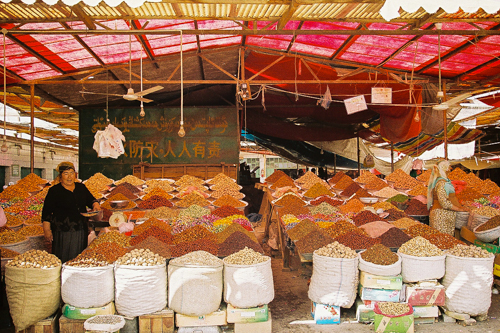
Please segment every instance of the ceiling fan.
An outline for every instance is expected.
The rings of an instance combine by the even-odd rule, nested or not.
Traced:
[[[141,54],[141,67],[140,71],[141,85],[141,91],[135,93],[132,87],[131,79],[132,73],[131,65],[132,61],[131,46],[131,34],[129,40],[129,87],[125,95],[104,93],[91,92],[85,91],[80,91],[80,93],[85,94],[103,95],[110,96],[116,96],[121,97],[129,101],[135,101],[135,100],[148,103],[154,101],[143,97],[143,96],[160,90],[164,88],[163,86],[156,86],[142,91],[143,80],[142,65],[142,51]]]

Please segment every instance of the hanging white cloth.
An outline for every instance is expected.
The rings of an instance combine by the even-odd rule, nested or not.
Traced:
[[[95,135],[95,141],[93,147],[94,151],[95,149],[99,157],[104,158],[108,158],[108,157],[116,159],[125,152],[123,142],[125,142],[125,138],[120,130],[111,124],[108,124],[104,131],[97,131]]]

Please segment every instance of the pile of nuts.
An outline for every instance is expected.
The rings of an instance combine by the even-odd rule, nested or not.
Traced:
[[[209,205],[209,203],[204,197],[199,195],[199,194],[194,193],[190,193],[190,194],[183,196],[181,200],[176,203],[176,206],[184,208],[188,207],[192,205],[207,206]]]
[[[489,206],[484,206],[477,209],[473,210],[474,213],[480,215],[489,217],[493,217],[499,215],[500,215],[500,210],[494,208]]]
[[[384,315],[399,316],[409,312],[411,308],[409,307],[411,306],[406,303],[386,302],[378,302],[377,305],[380,310]]]
[[[314,207],[309,208],[311,214],[322,214],[327,215],[332,214],[339,211],[339,209],[333,206],[326,202],[324,202]]]
[[[455,246],[460,244],[465,245],[465,243],[452,236],[448,234],[442,233],[437,233],[435,234],[427,235],[426,234],[424,238],[428,239],[431,243],[435,245],[442,250],[446,250],[454,247]]]
[[[236,199],[231,196],[227,195],[225,195],[220,198],[214,201],[213,204],[215,206],[221,207],[222,206],[231,206],[237,208],[245,207],[246,205],[245,203]]]
[[[240,189],[219,189],[214,192],[211,193],[211,197],[218,199],[219,198],[225,195],[228,195],[235,198],[236,199],[241,199],[245,197],[245,195],[238,190]]]
[[[74,259],[70,260],[65,263],[65,265],[83,268],[98,267],[103,267],[109,265],[109,263],[101,258],[93,257],[88,257],[85,255],[80,255]]]
[[[0,233],[0,244],[11,244],[20,242],[26,240],[26,237],[19,234],[11,230],[5,230],[1,232]]]
[[[148,249],[135,249],[130,252],[119,258],[118,258],[116,262],[121,265],[149,266],[161,265],[166,262],[164,258],[157,254],[152,252]]]
[[[387,247],[381,244],[376,244],[360,254],[363,260],[379,265],[391,265],[395,263],[399,260],[399,256],[393,252]]]
[[[357,253],[353,250],[335,241],[335,242],[329,244],[313,252],[318,255],[336,258],[353,259],[357,257]]]
[[[389,186],[381,179],[377,177],[376,176],[373,180],[366,184],[365,184],[364,188],[367,190],[372,190],[377,191]]]
[[[30,226],[26,226],[22,228],[17,231],[17,234],[27,237],[40,236],[44,234],[43,227],[40,225],[34,225]]]
[[[50,254],[45,251],[37,250],[31,250],[15,257],[15,258],[6,264],[10,267],[27,268],[39,268],[44,269],[56,267],[61,265],[61,261],[54,255]]]
[[[89,244],[89,248],[93,248],[96,247],[100,244],[106,242],[112,242],[116,243],[122,247],[128,247],[130,246],[129,241],[129,237],[128,237],[121,233],[117,231],[113,230],[102,235],[101,234]]]
[[[448,254],[461,257],[474,258],[490,258],[494,256],[494,254],[487,251],[486,250],[472,244],[468,246],[466,245],[459,244],[447,251]]]
[[[420,174],[420,175],[416,177],[416,179],[427,184],[428,182],[432,171],[429,169],[424,171]]]
[[[171,185],[170,181],[164,180],[155,179],[151,179],[146,181],[147,188],[143,191],[147,193],[156,188],[161,189],[166,192],[170,192],[176,189]]]
[[[399,248],[399,252],[408,255],[420,257],[425,257],[440,256],[444,255],[444,252],[424,238],[420,236],[418,236],[405,243]]]
[[[253,265],[264,262],[270,260],[270,258],[259,253],[247,247],[235,253],[230,255],[224,259],[225,264],[242,265]]]
[[[139,178],[135,176],[131,175],[128,175],[117,181],[115,181],[115,185],[119,185],[123,183],[128,183],[134,186],[140,186],[144,184],[145,182]]]
[[[106,324],[113,325],[121,323],[122,319],[121,320],[122,317],[114,315],[97,315],[99,316],[95,316],[92,318],[87,320],[86,323],[93,324]]]
[[[392,222],[391,223],[391,224],[400,229],[407,229],[412,226],[421,223],[409,217],[405,217]]]
[[[228,176],[223,173],[218,173],[218,174],[208,181],[206,182],[209,184],[218,184],[218,183],[230,181],[235,182],[234,179]]]
[[[212,266],[219,266],[223,265],[223,261],[215,256],[205,251],[193,251],[182,256],[174,259],[169,262],[173,264],[186,265],[191,265]]]
[[[329,186],[328,185],[325,181],[321,179],[316,175],[310,171],[308,171],[302,176],[296,180],[296,183],[300,185],[303,189],[309,189],[314,185],[319,182],[324,184],[325,186]]]
[[[113,180],[105,176],[101,173],[97,173],[95,174],[85,181],[85,185],[89,188],[93,188],[99,191],[103,191],[107,189],[107,186],[112,184]]]
[[[178,210],[171,209],[167,207],[159,207],[155,209],[146,213],[145,216],[147,218],[152,218],[163,219],[168,220],[174,218],[179,214]]]
[[[190,175],[184,175],[174,183],[176,185],[180,187],[191,186],[203,186],[204,182],[204,180]]]
[[[378,177],[374,175],[374,174],[367,170],[361,170],[361,174],[358,178],[354,179],[355,182],[363,184],[367,184],[376,179],[378,179]]]

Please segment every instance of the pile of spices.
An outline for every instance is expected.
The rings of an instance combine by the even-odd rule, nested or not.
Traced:
[[[385,177],[385,180],[391,182],[395,182],[399,179],[403,179],[408,177],[412,178],[414,177],[408,176],[410,175],[406,173],[401,169],[396,169],[395,171]]]
[[[107,242],[113,242],[118,244],[119,246],[124,247],[129,247],[130,245],[129,240],[131,238],[124,235],[114,230],[103,234],[99,233],[99,236],[96,238],[90,243],[88,247],[90,248],[94,248],[98,246],[99,244]]]
[[[391,224],[400,229],[407,229],[412,226],[421,223],[411,218],[405,217],[392,222],[391,223]]]
[[[167,220],[174,219],[179,214],[179,210],[169,209],[171,208],[165,207],[159,207],[155,209],[146,213],[145,216],[147,218],[154,218]]]
[[[324,202],[316,206],[309,208],[311,214],[320,214],[329,215],[334,213],[338,211],[338,208],[335,207],[326,202]]]
[[[134,237],[130,240],[130,245],[134,246],[151,236],[155,237],[156,238],[162,242],[168,245],[174,244],[173,243],[174,236],[172,234],[161,228],[153,225],[146,229],[141,232],[138,236]]]
[[[145,184],[145,181],[135,176],[131,175],[128,175],[117,181],[115,181],[115,185],[119,185],[124,183],[128,183],[134,186],[141,186]]]
[[[144,192],[148,193],[154,189],[160,189],[166,192],[171,192],[175,190],[175,187],[172,186],[170,181],[166,180],[155,179],[151,179],[146,181],[147,188],[144,189]]]
[[[327,234],[321,230],[313,230],[305,236],[295,242],[295,245],[302,254],[308,253],[312,253],[316,250],[333,242],[333,238],[332,238]]]
[[[356,182],[362,184],[366,184],[376,179],[378,179],[378,177],[374,175],[374,174],[367,170],[361,170],[361,175],[355,179],[353,180]]]
[[[500,215],[500,210],[494,208],[489,206],[483,206],[472,210],[473,213],[480,215],[489,217],[493,217],[499,215]]]
[[[312,221],[308,219],[304,220],[302,220],[298,225],[287,231],[287,234],[289,238],[293,241],[298,241],[312,231],[316,230],[320,230],[320,228]]]
[[[364,186],[365,189],[368,190],[378,191],[386,187],[388,187],[388,184],[381,179],[377,177],[375,177],[375,178]]]
[[[27,237],[39,236],[44,234],[43,227],[40,225],[34,225],[30,226],[26,226],[18,230],[17,233],[22,236]]]
[[[494,182],[489,179],[487,179],[483,181],[483,184],[480,189],[479,189],[481,193],[485,194],[489,194],[496,193],[500,191],[500,187]]]
[[[9,258],[13,258],[21,254],[15,251],[3,248],[0,247],[0,256],[2,259]]]
[[[191,242],[195,240],[207,237],[213,235],[208,229],[203,226],[199,225],[197,225],[193,227],[179,233],[174,236],[173,243],[174,245],[185,242]]]
[[[498,215],[491,218],[486,222],[482,224],[478,227],[474,230],[478,232],[479,232],[488,230],[496,228],[500,226],[500,215]]]
[[[427,196],[427,187],[421,184],[419,184],[416,186],[407,193],[412,196],[416,196],[420,195]]]
[[[335,184],[343,178],[343,177],[347,175],[344,172],[340,171],[339,171],[331,178],[328,181],[329,184],[333,185]]]
[[[431,174],[431,170],[430,169],[423,171],[421,174],[416,177],[416,179],[426,184],[428,183]]]
[[[364,225],[364,224],[376,221],[380,221],[381,219],[379,216],[367,210],[363,210],[355,215],[352,219],[354,221],[355,225],[359,227],[360,226]]]
[[[403,244],[410,240],[411,238],[410,236],[401,230],[397,228],[391,228],[377,238],[381,241],[379,242],[389,248],[398,248]]]
[[[408,206],[405,210],[405,213],[408,215],[428,216],[429,214],[429,210],[427,209],[427,205],[416,199],[412,199],[407,202]]]
[[[135,193],[138,193],[139,191],[136,187],[137,191],[134,193],[128,188],[124,185],[120,185],[120,186],[115,187],[111,190],[107,196],[108,198],[119,193],[123,195],[127,198],[131,200],[134,200],[138,198],[138,197]]]
[[[405,195],[400,193],[392,197],[387,199],[386,202],[391,202],[389,203],[396,202],[403,203],[407,201],[409,198],[409,197]]]
[[[365,251],[361,252],[360,256],[366,261],[378,265],[391,265],[395,263],[399,260],[399,256],[393,252],[387,247],[382,244],[375,244],[369,248]]]
[[[466,182],[468,186],[473,187],[477,190],[480,190],[483,185],[483,181],[474,174],[472,173],[468,173],[463,179],[459,179]]]
[[[274,183],[269,187],[272,189],[277,189],[279,188],[288,186],[293,187],[297,187],[294,182],[292,178],[291,178],[287,175],[285,175],[280,178]]]
[[[413,226],[412,226],[407,229],[407,234],[411,236],[412,237],[424,236],[428,236],[434,234],[439,233],[439,231],[425,224],[420,223]]]
[[[447,175],[450,180],[463,180],[466,178],[467,174],[467,173],[458,167],[456,167],[450,172]]]
[[[364,206],[362,202],[355,198],[353,198],[341,206],[339,206],[340,211],[345,214],[352,213],[357,213],[363,210]]]
[[[203,207],[207,206],[210,204],[204,197],[194,193],[192,193],[182,197],[182,199],[175,204],[176,206],[184,208],[188,207],[192,205],[197,205]]]
[[[93,188],[97,190],[98,191],[103,191],[107,190],[109,186],[113,184],[113,180],[107,177],[101,173],[96,173],[85,181],[84,183],[88,189]]]
[[[332,238],[337,238],[337,237],[352,231],[356,231],[361,232],[361,229],[357,228],[354,224],[344,220],[343,220],[336,222],[331,226],[323,230]]]
[[[136,220],[144,217],[146,213],[145,211],[137,210],[133,210],[131,211],[127,211],[122,213],[126,216],[127,220]]]
[[[141,209],[153,209],[164,206],[165,207],[172,207],[173,205],[171,202],[164,197],[156,195],[150,197],[146,200],[140,202],[138,206]]]
[[[343,190],[340,194],[342,196],[349,197],[354,194],[359,190],[362,188],[356,183],[354,181],[353,183]]]
[[[245,203],[234,198],[228,195],[225,195],[220,198],[214,201],[213,205],[218,207],[227,206],[231,206],[237,208],[241,208],[246,206],[246,203]]]
[[[307,204],[300,198],[297,195],[293,194],[288,194],[283,195],[281,198],[274,202],[275,205],[280,206],[303,206]]]
[[[384,188],[380,190],[373,193],[373,195],[378,197],[385,198],[390,198],[399,194],[400,194],[400,192],[390,187],[384,187]]]
[[[229,190],[240,190],[241,187],[238,184],[228,177],[227,176],[227,180],[222,180],[219,182],[215,184],[210,186],[210,189],[214,191]]]
[[[147,194],[142,197],[143,202],[144,201],[154,196],[159,196],[169,200],[173,198],[173,196],[164,190],[158,187],[154,188],[152,188]]]
[[[227,205],[225,205],[217,208],[210,213],[213,215],[214,215],[224,218],[222,217],[226,217],[237,214],[241,214],[241,211],[234,207]]]
[[[345,175],[333,186],[336,189],[343,190],[354,183],[354,182],[349,176]]]
[[[419,181],[418,181],[414,178],[408,175],[405,175],[407,176],[403,178],[399,178],[394,182],[394,186],[395,188],[406,189],[410,189],[415,187],[416,186],[421,185]]]
[[[111,189],[111,191],[115,190],[118,188],[125,188],[132,192],[132,193],[137,194],[141,192],[139,188],[137,186],[133,185],[132,184],[127,182],[124,182]]]
[[[29,197],[30,195],[29,191],[24,188],[23,187],[16,184],[14,185],[9,186],[0,193],[0,199],[3,199],[10,200],[14,198],[19,198],[24,199]]]
[[[184,175],[176,181],[175,182],[174,184],[180,187],[193,186],[203,186],[204,182],[205,182],[203,179],[199,178],[189,175]]]
[[[334,240],[354,250],[362,249],[366,249],[380,242],[380,240],[369,237],[353,231],[347,233],[337,237]]]
[[[459,244],[461,245],[465,245],[465,243],[461,241],[450,235],[442,233],[437,233],[433,234],[427,235],[422,235],[422,237],[426,238],[430,243],[438,247],[439,249],[444,250],[450,249],[454,247]]]
[[[21,225],[25,222],[24,221],[21,217],[15,215],[9,214],[5,214],[6,218],[7,218],[6,225],[10,227],[16,227]]]
[[[239,200],[245,197],[246,196],[237,189],[221,189],[219,190],[214,191],[216,192],[212,192],[210,196],[216,199],[220,198],[223,196],[227,195]]]
[[[217,184],[231,181],[235,183],[234,179],[228,176],[223,173],[218,173],[217,175],[207,181],[208,184]]]
[[[118,193],[108,197],[108,198],[105,202],[101,204],[101,208],[108,209],[108,210],[112,210],[115,208],[112,208],[110,202],[113,201],[126,201],[128,202],[126,207],[120,208],[121,209],[131,209],[137,206],[136,205],[133,201],[131,201],[124,195],[120,193]]]
[[[25,241],[27,238],[11,230],[5,230],[1,232],[0,233],[0,244],[10,244],[17,243],[23,241]]]
[[[249,236],[242,232],[236,231],[228,237],[219,245],[219,249],[218,256],[221,257],[225,257],[244,249],[246,247],[250,248],[256,252],[262,253],[264,252],[262,248],[258,243],[253,241]]]
[[[115,242],[104,242],[91,249],[87,249],[83,252],[87,251],[92,252],[98,255],[103,255],[108,263],[112,263],[116,261],[120,257],[126,254],[129,251]]]
[[[148,249],[152,252],[157,254],[167,259],[171,257],[171,255],[170,246],[161,241],[157,238],[153,236],[149,236],[138,243],[134,246],[130,248],[130,250],[137,249]]]
[[[356,195],[353,197],[355,198],[372,197],[372,195],[364,189],[362,188],[357,191],[356,190]]]
[[[380,201],[370,206],[372,207],[377,210],[377,209],[381,209],[385,211],[389,210],[390,209],[395,209],[399,211],[403,211],[401,210],[390,203],[385,201]]]
[[[390,214],[386,217],[385,216],[385,220],[390,221],[394,221],[398,220],[402,218],[408,217],[405,213],[401,211],[394,207],[385,211]]]
[[[323,195],[331,196],[335,196],[334,192],[333,194],[326,186],[319,182],[317,183],[316,183],[311,187],[304,194],[304,196],[310,198],[316,198]]]
[[[332,196],[320,196],[315,199],[310,201],[309,203],[314,206],[316,206],[324,202],[325,202],[332,206],[339,206],[343,204],[345,202],[342,200],[337,199],[330,197]]]
[[[222,231],[215,234],[216,238],[217,236],[217,241],[219,244],[224,242],[232,233],[236,232],[240,232],[246,235],[253,241],[257,243],[258,241],[254,233],[247,230],[237,223],[232,223],[226,228]]]
[[[292,214],[297,216],[300,215],[305,214],[309,214],[309,210],[306,206],[300,205],[302,206],[291,205],[293,206],[289,205],[279,209],[278,210],[281,215]]]
[[[319,182],[325,182],[321,179],[315,174],[310,171],[307,171],[304,175],[297,179],[296,182],[299,185],[304,189],[309,189],[315,184]],[[327,183],[326,186],[328,186]]]
[[[198,239],[191,241],[181,242],[176,245],[171,247],[171,257],[179,257],[194,251],[204,251],[209,253],[217,257],[219,250],[219,246],[216,241],[213,234],[206,237]]]
[[[101,207],[103,214],[102,221],[109,222],[109,219],[113,213],[113,211],[109,209],[107,209],[103,207],[102,208],[102,204]]]
[[[269,183],[273,183],[279,180],[282,177],[287,175],[282,171],[280,170],[275,170],[270,176],[265,179],[265,182]]]

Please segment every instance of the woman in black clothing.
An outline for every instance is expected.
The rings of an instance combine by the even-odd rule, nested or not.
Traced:
[[[52,242],[52,251],[63,263],[76,257],[87,247],[88,231],[87,218],[80,214],[87,212],[87,207],[92,207],[93,210],[100,210],[100,205],[83,183],[75,183],[76,174],[74,165],[70,162],[63,162],[58,165],[57,169],[59,173],[59,183],[50,188],[45,199],[42,214],[43,227],[46,240]]]

